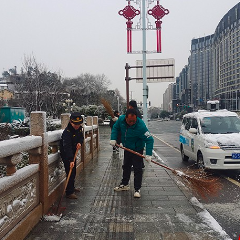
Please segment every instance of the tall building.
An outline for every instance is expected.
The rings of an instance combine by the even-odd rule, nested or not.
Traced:
[[[168,85],[168,87],[163,95],[163,110],[170,112],[172,112],[172,105],[173,95],[173,91],[174,83],[172,83]]]
[[[189,78],[189,67],[187,64],[182,70],[179,75],[179,89],[180,87],[179,96],[180,101],[181,99],[181,103],[183,106],[187,106],[190,105],[191,101],[191,92]]]
[[[230,110],[240,110],[240,3],[238,3],[223,16],[216,28],[214,34],[191,40],[191,53],[188,61],[188,65],[183,68],[176,80],[176,86],[174,90],[178,99],[173,99],[173,106],[180,101],[180,106],[190,106],[195,109],[200,108],[205,108],[207,101],[216,99],[220,100],[220,107]]]
[[[190,67],[191,93],[192,91],[191,98],[191,102],[194,107],[205,106],[208,100],[212,99],[213,95],[213,43],[213,39],[214,35],[210,35],[208,36],[192,40],[191,46]]]
[[[239,101],[240,93],[240,2],[231,9],[226,13],[219,23],[214,34],[214,59],[213,63],[214,69],[214,79],[215,97],[220,100],[220,105],[224,108],[235,110],[240,109]]]

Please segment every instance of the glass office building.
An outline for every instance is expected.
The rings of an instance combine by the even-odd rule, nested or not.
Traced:
[[[192,91],[191,98],[191,102],[195,108],[199,106],[205,107],[207,101],[213,98],[213,69],[213,39],[214,35],[210,35],[208,36],[192,40],[191,45],[190,67],[191,93]]]
[[[221,20],[218,25],[214,34],[214,76],[215,98],[219,99],[222,108],[226,108],[232,110],[238,110],[240,107],[239,103],[240,91],[240,26],[240,2],[231,9],[228,12]]]
[[[229,110],[240,110],[240,3],[238,3],[223,16],[216,28],[214,34],[191,40],[191,53],[188,60],[188,64],[179,74],[176,83],[179,87],[179,99],[176,99],[176,103],[180,101],[180,105],[185,105],[189,102],[194,109],[205,108],[208,100],[220,100],[220,108],[225,108]],[[187,98],[191,96],[189,101]]]

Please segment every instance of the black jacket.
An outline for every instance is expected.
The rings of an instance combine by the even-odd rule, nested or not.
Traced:
[[[109,124],[111,129],[114,127],[112,126],[116,123],[111,119],[110,120],[110,124]]]
[[[63,131],[60,142],[60,154],[63,161],[66,161],[73,162],[75,153],[76,151],[76,146],[79,142],[82,145],[84,139],[82,126],[77,130],[74,129],[70,123],[69,123],[65,130]]]
[[[137,115],[137,118],[138,116],[141,120],[142,118],[142,116],[138,108],[136,107],[133,109],[136,111]]]

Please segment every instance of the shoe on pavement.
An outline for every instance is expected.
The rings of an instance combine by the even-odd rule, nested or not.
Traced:
[[[75,193],[80,192],[80,188],[75,188],[74,191]]]
[[[134,198],[140,198],[141,197],[140,192],[140,190],[136,190],[138,191],[135,191],[134,196]]]
[[[130,189],[129,185],[123,185],[121,184],[113,189],[116,191],[126,191]]]
[[[78,197],[73,193],[74,194],[67,195],[66,198],[71,199],[77,199]]]

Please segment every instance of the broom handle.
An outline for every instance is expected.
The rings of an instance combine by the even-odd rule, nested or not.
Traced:
[[[127,148],[122,146],[118,144],[116,144],[116,146],[121,148],[134,154],[139,156],[143,158],[145,158],[145,156],[139,153]],[[159,163],[153,160],[150,161],[153,162],[153,163],[169,170],[173,172],[175,172],[175,170],[169,167]]]
[[[65,185],[64,189],[59,202],[56,213],[58,213],[58,210],[61,204],[63,196],[65,192],[70,178],[72,171],[73,167],[70,167],[70,168],[67,179]],[[77,156],[78,150],[77,148],[75,153],[73,162],[75,163],[76,158]]]

